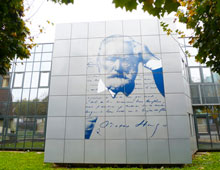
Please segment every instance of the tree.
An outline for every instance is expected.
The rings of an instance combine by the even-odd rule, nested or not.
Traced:
[[[30,32],[28,28],[25,24],[25,22],[23,18],[24,16],[24,7],[23,0],[1,0],[0,3],[0,75],[2,74],[6,74],[10,67],[10,61],[14,59],[16,55],[17,57],[18,58],[23,59],[28,58],[30,54],[30,50],[33,46],[35,44],[29,43],[25,40],[29,39],[32,42],[34,37],[30,37]],[[73,3],[73,0],[50,0],[57,3],[65,3],[63,4]]]
[[[187,29],[193,29],[193,34],[190,38],[189,42],[193,47],[198,48],[198,53],[195,58],[201,63],[205,63],[207,66],[211,67],[212,71],[217,71],[220,75],[220,0],[112,0],[116,7],[126,8],[127,12],[136,9],[138,4],[143,4],[143,10],[148,12],[148,13],[158,17],[158,18],[163,17],[165,13],[176,12],[175,16],[178,18],[179,22],[186,24]],[[168,29],[168,24],[162,23],[160,24],[169,35],[173,30]],[[180,34],[180,36],[184,37],[184,33],[178,30],[175,31]]]

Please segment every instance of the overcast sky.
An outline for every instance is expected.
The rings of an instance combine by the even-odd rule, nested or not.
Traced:
[[[142,11],[142,10],[140,5],[136,11],[128,12],[124,9],[118,8],[116,9],[114,4],[112,4],[112,0],[75,0],[74,5],[62,5],[45,0],[26,0],[26,7],[29,6],[31,7],[29,11],[26,12],[25,18],[30,18],[32,24],[27,26],[30,28],[32,35],[35,35],[35,43],[46,42],[54,42],[54,37],[55,27],[56,23],[62,23],[83,22],[101,21],[112,20],[138,19],[154,18],[148,14]],[[45,34],[39,34],[39,29],[38,25],[45,26]],[[54,26],[47,24],[47,20],[54,23]]]

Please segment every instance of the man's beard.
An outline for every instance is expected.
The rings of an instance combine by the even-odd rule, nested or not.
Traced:
[[[129,78],[124,76],[116,75],[110,75],[112,76],[108,76],[106,80],[106,88],[107,86],[108,90],[110,90],[115,93],[115,94],[114,98],[117,94],[117,93],[121,92],[127,96],[133,91],[135,83],[134,85],[134,83],[135,77],[131,77]]]

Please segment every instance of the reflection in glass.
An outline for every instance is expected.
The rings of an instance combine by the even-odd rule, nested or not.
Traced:
[[[216,86],[217,90],[217,95],[219,98],[220,101],[220,85],[218,85]]]
[[[10,77],[10,75],[4,75],[6,76],[2,76],[2,88],[4,88],[9,87]]]
[[[206,108],[205,106],[193,106],[193,113],[196,114],[206,114],[207,113]]]
[[[30,87],[31,79],[31,74],[33,73],[29,72],[26,72],[25,75],[24,82],[24,86],[23,84],[24,88],[29,88]]]
[[[21,98],[22,89],[12,89],[12,101],[14,102],[18,102],[22,99]]]
[[[30,94],[30,96],[29,101],[33,101],[37,99],[37,89],[31,89]]]
[[[37,45],[35,51],[36,52],[42,52],[42,45]]]
[[[213,74],[213,78],[215,83],[220,83],[220,75],[218,73],[214,72],[211,74]]]
[[[202,81],[201,80],[199,68],[190,68],[190,72],[191,80],[193,83],[197,83]]]
[[[41,59],[41,53],[35,53],[35,56],[34,61],[40,61]]]
[[[20,103],[14,102],[10,104],[13,104],[10,106],[11,108],[9,111],[9,115],[19,115],[20,111]]]
[[[191,93],[192,103],[195,104],[200,104],[200,98],[198,85],[190,85]]]
[[[23,73],[17,73],[15,74],[14,83],[14,87],[22,87],[23,77]]]
[[[40,102],[38,103],[37,104],[37,114],[40,115],[46,115],[47,113],[47,107],[48,103],[46,102]]]
[[[218,103],[218,100],[216,94],[215,86],[213,85],[201,85],[202,99],[204,104],[205,103]]]
[[[49,84],[49,72],[41,72],[40,81],[40,87],[47,87]]]
[[[8,104],[7,102],[0,102],[0,115],[6,115],[7,114]],[[0,130],[1,132],[1,128]]]
[[[28,102],[26,99],[24,102],[23,100],[20,104],[20,115],[24,115],[28,114]]]
[[[188,64],[188,66],[199,66],[199,63],[195,61],[195,57],[193,56],[187,58]]]
[[[34,53],[31,53],[31,54],[27,60],[28,61],[33,61],[34,57]]]
[[[0,89],[0,102],[4,101],[8,101],[9,97],[9,90],[7,89]]]
[[[42,53],[42,61],[50,61],[52,58],[52,53]]]
[[[44,44],[43,47],[43,52],[52,52],[53,48],[53,44]]]
[[[16,63],[15,72],[24,72],[25,68],[25,63]]]
[[[33,63],[31,62],[32,63],[27,63],[26,66],[26,71],[32,71]]]
[[[202,68],[203,76],[203,81],[206,82],[212,82],[212,80],[210,68]]]
[[[22,103],[24,101],[28,101],[30,92],[30,89],[23,89],[22,96]]]
[[[50,71],[51,69],[51,62],[42,62],[41,65],[41,71]]]
[[[38,93],[38,100],[41,101],[45,102],[48,101],[48,90],[49,92],[48,88],[39,88]]]
[[[34,64],[33,71],[39,71],[40,69],[40,62],[35,62]]]
[[[32,80],[31,87],[38,87],[39,76],[39,72],[33,72]]]
[[[29,102],[28,113],[30,115],[35,115],[36,113],[36,102]]]

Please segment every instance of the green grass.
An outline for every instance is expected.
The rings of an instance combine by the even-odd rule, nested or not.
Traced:
[[[44,155],[44,153],[38,152],[0,152],[0,170],[53,170],[87,170],[96,170],[94,169],[103,170],[142,170],[142,168],[70,168],[60,167],[54,166],[54,164],[47,163],[43,163]],[[213,152],[211,153],[201,153],[197,154],[193,160],[193,164],[183,166],[182,168],[180,167],[175,167],[171,168],[163,167],[157,169],[172,170],[220,170],[220,152]],[[149,170],[155,170],[158,168],[146,168]]]

